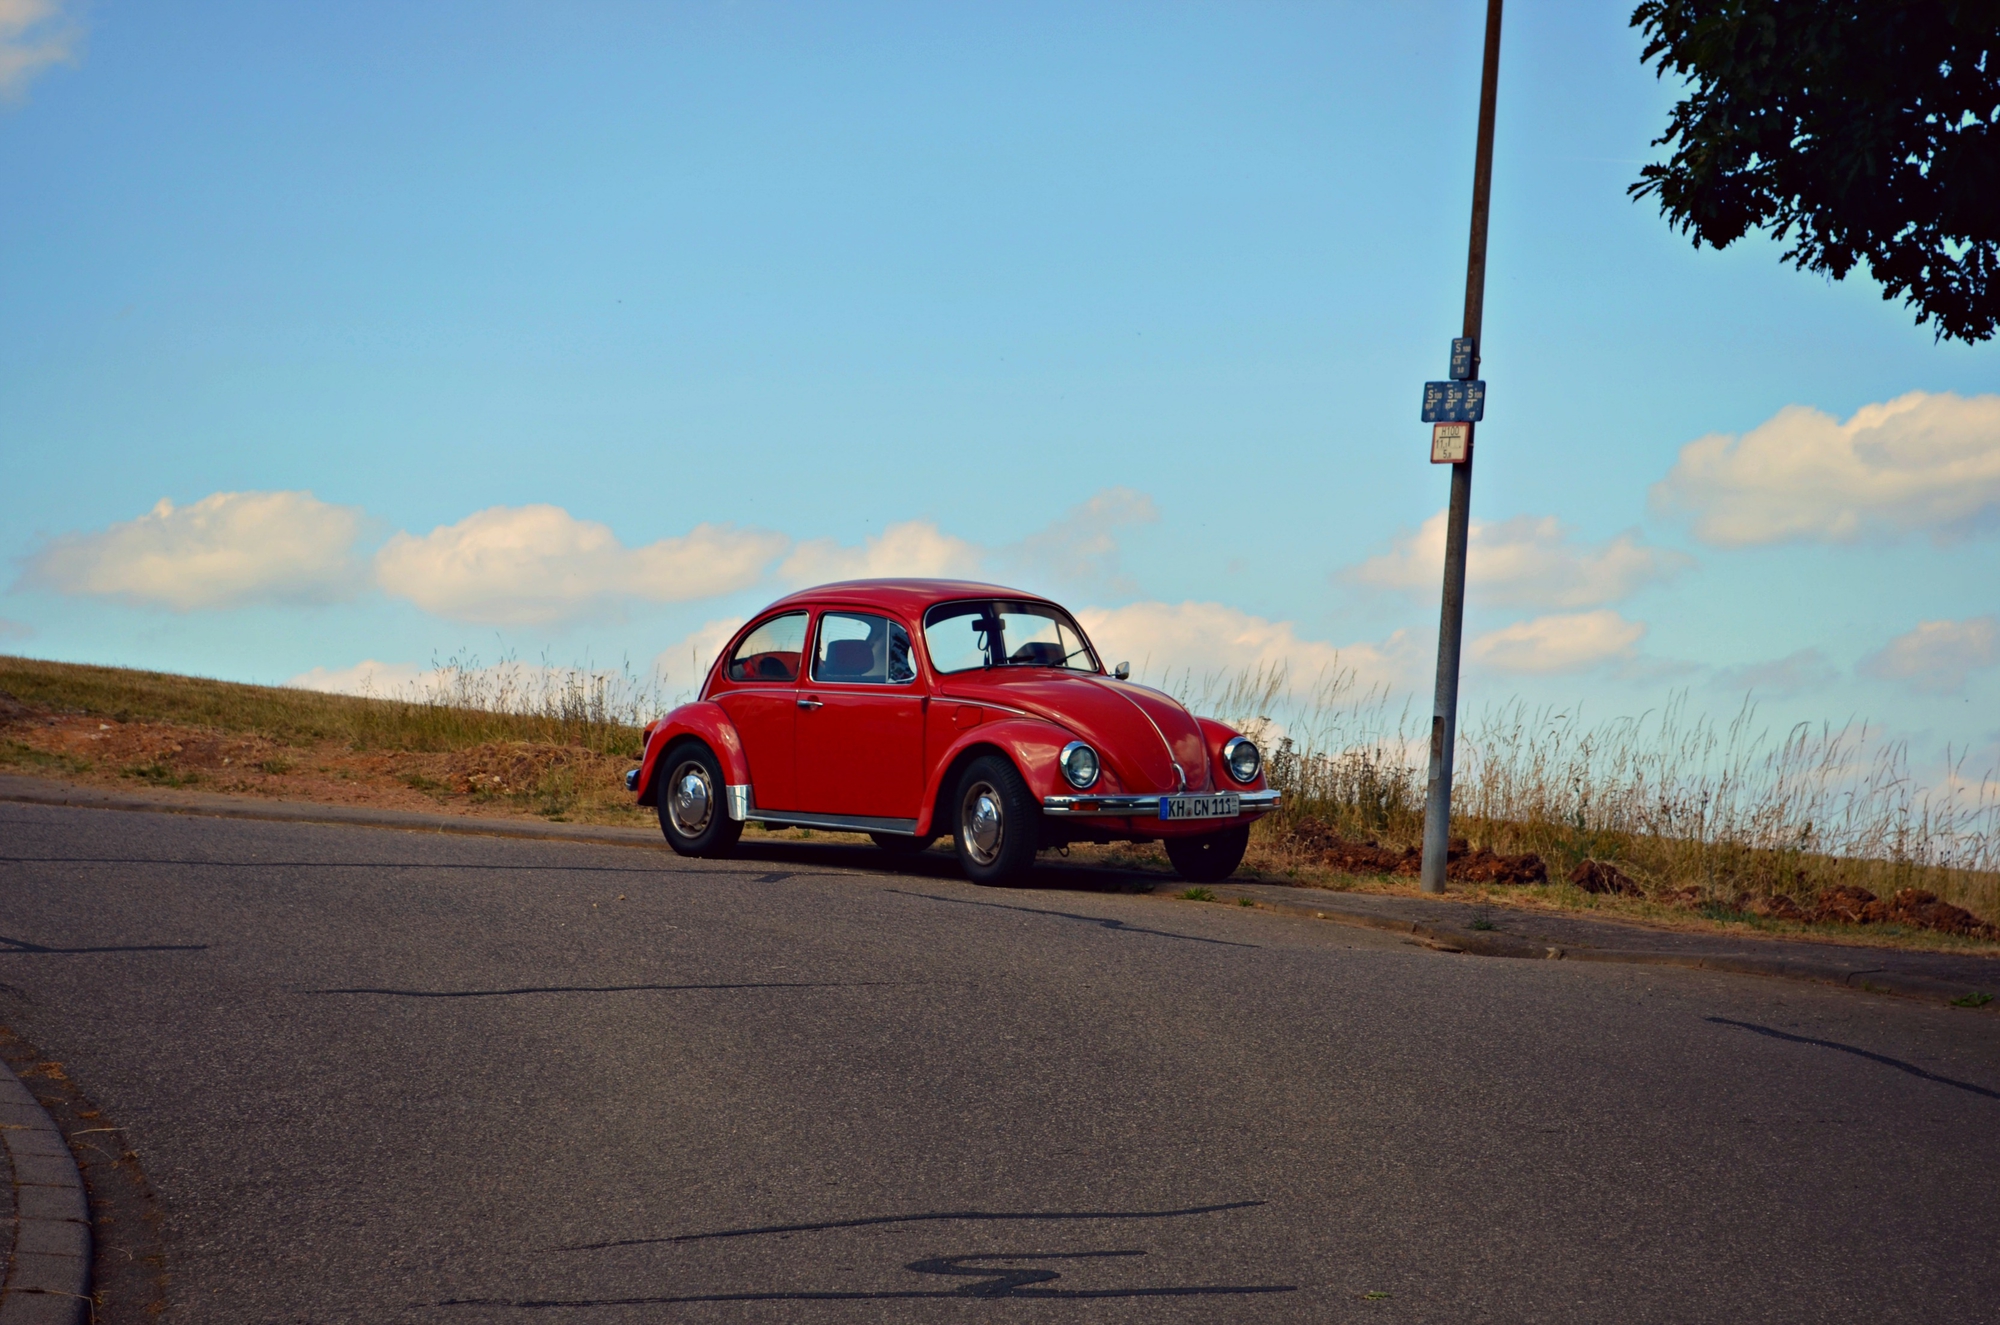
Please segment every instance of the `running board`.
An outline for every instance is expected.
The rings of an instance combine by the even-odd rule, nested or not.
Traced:
[[[767,810],[760,807],[751,807],[744,818],[766,824],[790,827],[818,828],[840,831],[915,836],[917,820],[911,819],[811,813]]]

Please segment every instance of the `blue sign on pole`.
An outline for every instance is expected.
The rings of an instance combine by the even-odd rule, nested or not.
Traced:
[[[1473,379],[1476,371],[1476,362],[1475,341],[1471,338],[1454,338],[1451,342],[1450,364],[1448,375],[1453,381],[1467,381]]]
[[[1486,388],[1484,381],[1459,381],[1427,382],[1424,386],[1422,421],[1427,423],[1450,422],[1482,422]]]

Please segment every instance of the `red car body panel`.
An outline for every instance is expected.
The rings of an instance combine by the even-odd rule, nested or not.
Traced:
[[[698,739],[714,751],[731,788],[743,788],[751,820],[761,810],[886,821],[920,837],[951,831],[951,808],[944,804],[961,766],[981,752],[997,751],[1011,760],[1037,798],[1268,791],[1263,775],[1241,784],[1223,770],[1222,749],[1238,733],[1213,719],[1198,719],[1165,693],[1103,674],[1045,667],[1005,666],[940,674],[931,667],[922,631],[925,610],[940,603],[987,598],[1058,606],[1039,596],[989,584],[933,580],[876,580],[826,585],[792,594],[770,605],[739,630],[710,667],[698,701],[678,707],[650,727],[636,789],[642,804],[651,800],[660,755],[682,739]],[[854,611],[889,617],[909,633],[915,680],[904,684],[854,684],[814,679],[809,666],[823,611]],[[796,680],[749,671],[751,679],[730,679],[727,666],[739,644],[764,622],[797,610],[810,614],[804,655],[763,654],[780,661],[761,672],[797,667]],[[1263,812],[1246,810],[1239,820],[1164,820],[1145,816],[1076,818],[1063,829],[1075,838],[1141,840],[1208,833]],[[1078,739],[1100,755],[1100,778],[1086,792],[1069,785],[1056,763],[1062,747]]]

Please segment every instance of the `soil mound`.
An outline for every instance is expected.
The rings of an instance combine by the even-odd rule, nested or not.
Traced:
[[[1592,859],[1587,859],[1579,863],[1569,878],[1569,882],[1588,893],[1644,897],[1644,889],[1614,865]]]
[[[1291,827],[1292,843],[1325,867],[1349,873],[1415,877],[1421,873],[1422,852],[1416,846],[1393,850],[1375,842],[1344,839],[1322,822],[1307,820]],[[1547,883],[1546,863],[1537,854],[1504,855],[1484,847],[1472,849],[1465,838],[1452,839],[1447,850],[1447,879],[1465,882],[1520,886]]]
[[[1984,922],[1971,912],[1939,899],[1933,892],[1904,888],[1885,901],[1863,887],[1845,885],[1825,890],[1812,904],[1804,904],[1782,893],[1751,902],[1747,908],[1759,916],[1801,922],[1855,925],[1892,924],[1976,938],[2000,939],[2000,927]]]

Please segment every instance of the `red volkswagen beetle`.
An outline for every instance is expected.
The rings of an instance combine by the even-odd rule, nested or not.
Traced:
[[[917,852],[948,832],[967,876],[987,885],[1015,880],[1031,869],[1038,850],[1074,842],[1161,841],[1181,876],[1210,883],[1232,874],[1245,852],[1251,821],[1278,807],[1255,744],[1219,722],[1197,718],[1161,691],[1131,683],[1127,664],[1107,675],[1081,628],[1061,606],[1036,596],[983,583],[909,579],[827,584],[780,599],[751,620],[719,654],[697,699],[648,726],[643,766],[626,775],[641,804],[655,804],[667,842],[682,855],[721,856],[734,846],[746,821],[866,833],[889,852]]]

